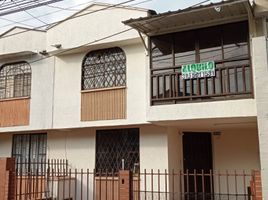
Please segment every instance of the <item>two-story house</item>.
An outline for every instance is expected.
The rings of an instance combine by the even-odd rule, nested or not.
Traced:
[[[259,0],[253,4],[246,0],[228,1],[159,14],[153,11],[129,6],[119,6],[97,3],[86,8],[44,31],[16,27],[4,33],[0,37],[0,157],[14,157],[24,168],[31,168],[34,162],[38,162],[44,159],[67,159],[70,168],[104,170],[109,172],[124,169],[143,172],[147,170],[163,171],[182,170],[188,173],[209,173],[228,170],[235,174],[230,180],[231,184],[230,189],[226,179],[212,177],[188,181],[188,187],[173,189],[179,194],[182,190],[212,193],[218,197],[235,194],[237,199],[239,195],[244,199],[248,193],[244,190],[250,184],[249,177],[240,180],[241,185],[237,184],[239,178],[252,170],[262,170],[263,198],[268,198],[268,122],[267,118],[268,98],[267,2]],[[201,185],[208,188],[200,188],[197,184]],[[209,198],[202,195],[203,200]]]

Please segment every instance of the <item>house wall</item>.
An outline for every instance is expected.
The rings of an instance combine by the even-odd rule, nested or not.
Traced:
[[[46,33],[42,31],[30,31],[26,29],[18,28],[14,28],[13,30],[3,36],[0,41],[0,55],[5,54],[16,53],[20,52],[29,51],[37,53],[46,49]]]
[[[220,130],[221,134],[219,135],[212,135],[213,164],[214,170],[243,170],[260,169],[258,142],[258,136],[256,128],[249,127],[241,129],[239,128],[226,129]],[[150,125],[139,126],[140,130],[140,168],[142,172],[145,169],[149,170],[182,169],[183,167],[183,159],[182,140],[183,130],[175,127],[165,127]],[[98,129],[92,128],[84,128],[80,129],[68,129],[59,131],[47,131],[47,158],[52,159],[68,159],[72,169],[79,168],[85,168],[94,169],[95,163],[95,134]],[[7,157],[11,156],[12,138],[13,133],[0,133],[0,157]],[[118,128],[127,128],[125,127],[115,127]]]
[[[124,25],[122,21],[132,18],[144,17],[148,15],[146,10],[140,10],[124,8],[114,8],[104,9],[108,6],[102,5],[93,5],[87,9],[75,15],[76,16],[82,16],[80,17],[74,18],[63,22],[51,28],[47,32],[47,47],[48,51],[52,51],[56,49],[50,45],[57,44],[61,44],[63,49],[66,49],[79,46],[84,45],[103,38],[107,39],[93,43],[96,44],[106,43],[125,40],[139,37],[137,32],[134,30],[129,31],[122,34],[115,35],[114,34],[121,32],[121,31],[129,29],[129,27]],[[107,38],[106,37],[111,35],[114,35],[113,37]],[[96,10],[105,9],[101,11]],[[87,14],[91,12],[94,13]]]
[[[256,98],[257,109],[258,129],[259,143],[260,155],[262,174],[263,199],[268,199],[268,169],[267,171],[268,165],[268,120],[268,86],[267,88],[268,82],[267,78],[268,74],[268,48],[267,39],[264,37],[258,37],[252,39],[253,47],[253,63],[255,67],[254,70],[255,76]]]
[[[26,61],[30,64],[32,72],[31,86],[30,107],[30,121],[29,125],[25,126],[13,126],[0,128],[0,132],[5,132],[33,130],[37,130],[52,129],[52,120],[53,92],[53,88],[54,58],[49,58],[42,60],[38,62],[33,62],[41,58],[40,56],[33,56],[31,57],[23,57],[6,61],[1,61],[0,66],[5,63],[9,62]]]
[[[134,45],[120,46],[126,55],[126,72],[127,76],[126,89],[126,119],[112,120],[86,121],[81,121],[81,70],[83,58],[89,52],[87,51],[80,53],[62,56],[56,58],[55,84],[54,99],[54,107],[53,111],[54,115],[53,120],[53,128],[91,127],[138,124],[146,123],[146,102],[147,104],[146,95],[146,68],[144,64],[146,57],[143,45],[140,43]]]

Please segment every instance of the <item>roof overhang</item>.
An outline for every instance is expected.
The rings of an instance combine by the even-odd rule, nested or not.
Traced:
[[[17,58],[27,56],[31,56],[37,54],[37,52],[29,51],[24,51],[20,52],[12,53],[0,54],[0,60],[2,60],[12,58]]]
[[[196,7],[187,8],[187,9],[164,13],[136,19],[130,19],[123,22],[125,24],[149,36],[157,35],[172,32],[181,31],[211,26],[227,23],[234,22],[242,21],[248,19],[249,14],[252,14],[252,8],[248,0],[231,0],[229,1],[224,1],[219,3],[215,3]]]

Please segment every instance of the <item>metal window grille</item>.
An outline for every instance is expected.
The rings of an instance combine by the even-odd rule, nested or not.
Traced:
[[[139,170],[139,129],[119,129],[117,130],[101,130],[97,131],[96,138],[96,171],[109,172],[117,172],[121,169],[137,171]]]
[[[45,168],[39,163],[43,163],[44,162],[42,161],[46,159],[47,141],[47,136],[46,132],[41,134],[21,134],[15,135],[13,136],[12,157],[15,157],[17,169],[19,173],[34,172],[38,171],[37,170],[41,173],[45,172]]]
[[[20,62],[16,63],[6,64],[0,67],[0,99],[5,99],[17,97],[25,97],[30,96],[31,90],[31,69],[30,65],[26,62]]]
[[[82,90],[88,90],[92,89],[105,88],[121,86],[126,86],[126,57],[124,51],[118,47],[114,47],[116,48],[112,48],[101,50],[93,51],[88,53],[85,58],[82,65]]]

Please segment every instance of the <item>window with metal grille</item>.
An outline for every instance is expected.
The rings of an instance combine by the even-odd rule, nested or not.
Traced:
[[[16,161],[17,170],[22,173],[26,172],[30,172],[34,173],[39,172],[44,172],[44,162],[46,158],[47,142],[47,134],[45,133],[42,133],[38,134],[23,134],[13,135],[12,157],[15,157]]]
[[[126,86],[126,58],[125,54],[122,49],[118,47],[93,51],[88,53],[85,57],[82,66],[82,90],[88,90],[101,88],[105,88],[121,86]]]
[[[0,67],[0,99],[4,99],[22,97],[26,97],[30,96],[31,90],[31,69],[30,65],[26,62],[17,62],[19,63],[15,63],[5,64]]]
[[[127,129],[105,130],[101,130],[97,131],[96,136],[96,165],[95,167],[97,172],[117,172],[122,169],[135,171],[139,170],[139,128],[133,129]]]

